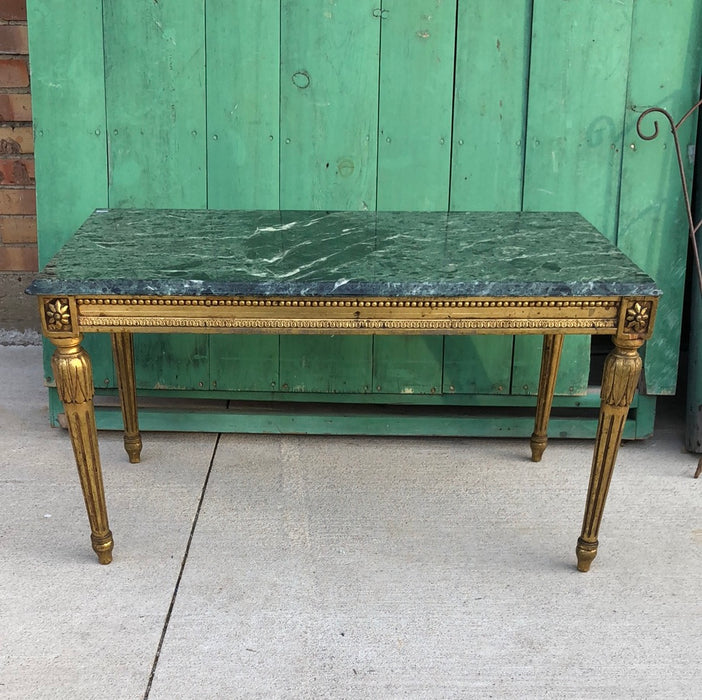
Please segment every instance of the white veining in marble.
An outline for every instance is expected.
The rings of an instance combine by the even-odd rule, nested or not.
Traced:
[[[47,294],[92,294],[342,296],[564,296],[660,294],[654,282],[577,213],[311,212],[168,210],[97,210],[37,277],[29,292]]]

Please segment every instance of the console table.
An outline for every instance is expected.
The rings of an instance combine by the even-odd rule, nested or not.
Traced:
[[[124,425],[124,444],[131,463],[139,462],[141,449],[134,372],[132,333],[493,334],[539,334],[545,337],[531,451],[533,461],[540,461],[547,443],[547,428],[564,334],[608,334],[615,344],[605,363],[601,392],[601,406],[582,530],[576,549],[578,570],[587,571],[597,552],[599,527],[624,423],[642,371],[638,348],[651,336],[660,291],[653,281],[577,213],[302,212],[170,210],[96,210],[38,276],[27,292],[37,295],[44,333],[56,348],[52,363],[58,392],[64,407],[92,533],[92,546],[102,564],[112,560],[113,536],[109,530],[95,424],[91,362],[81,343],[83,333],[111,333]]]

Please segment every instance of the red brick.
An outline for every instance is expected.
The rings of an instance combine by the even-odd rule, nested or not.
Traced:
[[[36,244],[37,240],[37,228],[36,217],[30,216],[0,216],[0,240],[4,243],[24,244],[31,243]]]
[[[22,185],[35,186],[34,160],[31,156],[23,158],[9,157],[0,156],[0,185]]]
[[[31,95],[27,93],[15,93],[11,94],[0,94],[0,122],[31,122],[32,118],[31,99]]]
[[[27,60],[23,58],[4,58],[0,60],[0,87],[29,87],[29,73]]]
[[[0,25],[0,54],[28,54],[27,25]]]
[[[0,188],[0,214],[7,215],[36,215],[36,203],[35,190],[28,188]]]
[[[38,268],[38,256],[36,246],[3,246],[0,246],[0,270],[5,271],[36,271]]]
[[[33,134],[32,127],[20,127],[0,126],[0,155],[12,155],[33,153],[34,149]]]
[[[0,20],[19,21],[27,20],[26,0],[0,0]]]

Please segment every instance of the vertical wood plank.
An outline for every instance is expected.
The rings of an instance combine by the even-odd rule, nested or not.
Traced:
[[[35,143],[35,164],[37,180],[37,230],[40,266],[44,266],[94,209],[107,206],[107,165],[102,16],[102,0],[85,0],[79,13],[74,12],[74,3],[64,0],[34,0],[27,5],[32,77],[32,97]],[[115,386],[109,337],[89,337],[83,342],[93,361],[93,374],[96,387]],[[49,359],[53,351],[51,347],[45,354],[45,377],[53,377]]]
[[[276,391],[279,387],[279,337],[275,335],[235,335],[209,335],[210,372],[210,389],[236,391]]]
[[[611,240],[615,241],[627,77],[627,60],[631,37],[632,1],[586,3],[540,0],[534,3],[523,209],[528,210],[578,210]],[[586,392],[589,370],[589,337],[570,338],[564,346],[556,392],[569,394]],[[512,388],[514,393],[537,393],[540,361],[540,339],[519,337],[515,341],[515,359]]]
[[[204,0],[178,4],[148,0],[128,4],[117,0],[104,0],[105,64],[109,159],[109,202],[111,207],[162,207],[201,208],[206,206]]]
[[[437,394],[442,392],[442,378],[441,369],[443,358],[443,345],[441,337],[429,336],[416,337],[406,336],[378,336],[375,340],[373,356],[373,389],[376,393],[393,394]]]
[[[384,0],[381,41],[378,167],[378,210],[446,210],[448,206],[456,18],[456,0]]]
[[[107,163],[103,49],[102,44],[102,0],[86,0],[76,17],[70,0],[34,1],[27,5],[32,75],[32,98],[35,141],[35,169],[38,180],[37,197],[37,222],[40,266],[44,266],[94,209],[107,206]]]
[[[352,3],[316,2],[309,0],[281,0],[280,138],[281,142],[280,171],[280,205],[282,209],[375,209],[377,126],[378,108],[377,101],[379,19],[373,16],[373,10],[379,3],[366,0]]]
[[[524,146],[532,0],[510,0],[498,4],[491,0],[460,0],[458,14],[458,20],[451,190],[451,206],[452,210],[495,211],[517,211],[521,209]]]
[[[453,126],[450,205],[451,210],[517,210],[521,209],[525,118],[531,22],[531,0],[512,0],[499,4],[489,0],[462,0],[458,7],[457,48]],[[512,356],[514,339],[510,336],[478,337],[447,336],[445,340],[443,379],[444,391],[460,393],[509,393]]]
[[[509,394],[510,388],[514,337],[510,336],[485,336],[481,337],[465,336],[445,336],[444,341],[443,376],[443,390],[448,393],[469,394]]]
[[[256,3],[232,3],[225,0],[207,0],[206,7],[207,142],[207,202],[210,209],[279,209],[279,166],[280,0],[266,0]],[[210,387],[222,390],[270,390],[278,388],[279,337],[271,335],[210,336]]]
[[[281,342],[280,361],[280,389],[285,392],[359,393],[369,393],[372,379],[372,345],[365,336],[293,336],[285,335],[280,337]]]
[[[560,211],[576,209],[611,240],[615,240],[627,78],[627,58],[631,41],[632,1],[583,3],[554,0],[537,0],[534,7],[524,192],[524,209],[529,210]]]
[[[442,2],[435,0],[385,0],[382,4],[377,204],[378,210],[447,210],[449,202],[449,187],[456,17],[456,1]],[[442,386],[443,336],[430,336],[405,339],[379,336],[374,339],[374,391],[382,393],[421,393],[440,392]]]
[[[170,334],[164,337],[147,334],[135,334],[134,339],[135,362],[139,365],[135,368],[137,388],[151,389],[207,390],[209,386],[209,344],[207,335],[183,334]]]
[[[207,140],[207,175],[208,207],[212,209],[279,209],[279,166],[280,12],[279,0],[266,0],[256,3],[233,3],[226,0],[206,0]]]
[[[702,3],[697,0],[677,0],[672,3],[659,0],[637,0],[634,10],[632,47],[629,67],[628,104],[624,149],[618,246],[654,278],[663,291],[658,310],[653,338],[646,343],[644,371],[647,392],[653,394],[674,394],[676,389],[679,346],[686,268],[688,228],[670,128],[663,120],[659,120],[661,132],[655,141],[641,142],[636,133],[636,121],[643,110],[651,106],[661,106],[668,110],[676,121],[698,100],[700,72],[702,62]],[[680,135],[684,161],[689,176],[692,164],[686,151],[695,140],[695,119],[689,119]],[[653,121],[647,121],[644,126],[651,134]]]
[[[380,21],[372,12],[379,3],[367,0],[351,3],[281,0],[281,66],[280,77],[281,109],[280,204],[282,209],[375,209],[378,92],[378,61]],[[372,379],[371,371],[372,337],[348,337],[280,336],[280,383],[283,390],[367,392]]]
[[[204,1],[173,3],[144,0],[134,3],[104,0],[104,43],[109,160],[109,203],[111,207],[206,208],[206,121]],[[199,389],[209,387],[206,337],[191,335],[143,335],[135,337],[136,375],[140,387]]]

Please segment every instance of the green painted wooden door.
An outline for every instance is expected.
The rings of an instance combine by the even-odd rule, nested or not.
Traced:
[[[293,218],[298,209],[520,210],[579,210],[647,270],[664,290],[656,336],[646,349],[646,384],[650,394],[674,392],[686,240],[671,151],[663,142],[643,146],[634,134],[635,119],[645,107],[658,103],[679,114],[697,95],[701,62],[702,0],[623,0],[619,2],[562,0],[267,0],[234,3],[223,0],[133,0],[84,0],[79,14],[67,0],[28,0],[36,145],[40,257],[43,264],[94,207],[274,208]],[[482,396],[516,397],[535,392],[540,341],[536,338],[191,336],[137,337],[138,386],[213,396],[334,398],[342,401],[479,403]],[[569,338],[556,391],[577,396],[587,390],[591,347],[586,339]],[[115,385],[106,338],[89,338],[97,387]]]

